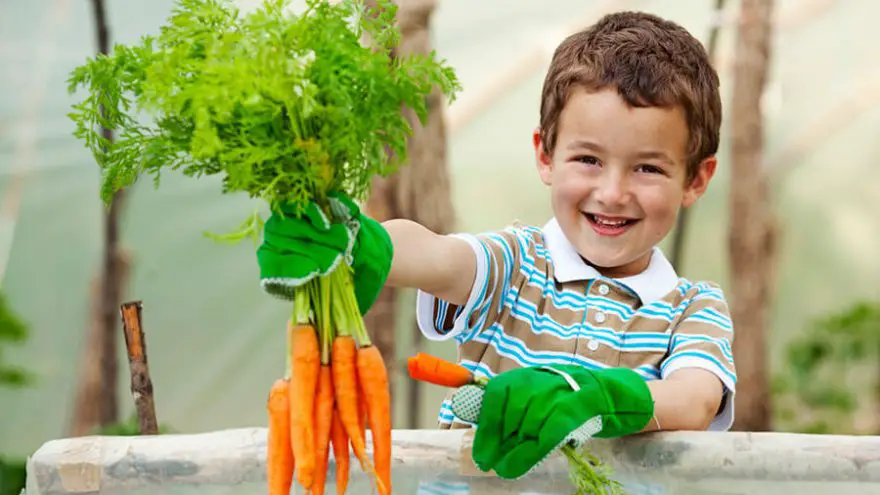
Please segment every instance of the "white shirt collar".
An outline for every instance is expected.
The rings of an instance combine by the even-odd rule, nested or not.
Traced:
[[[579,254],[568,240],[555,218],[553,218],[542,229],[548,250],[553,262],[555,279],[561,283],[603,277],[596,269],[583,261]],[[613,279],[634,291],[644,305],[660,299],[676,288],[678,281],[678,276],[671,264],[658,247],[654,247],[648,268],[643,272],[633,276]]]

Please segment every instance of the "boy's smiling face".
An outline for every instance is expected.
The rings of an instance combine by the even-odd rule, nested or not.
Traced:
[[[544,153],[539,132],[534,134],[537,164],[541,180],[550,187],[553,212],[563,231],[580,255],[606,276],[623,277],[641,273],[648,265],[652,250],[671,230],[681,207],[689,207],[703,194],[715,170],[716,161],[713,156],[702,161],[693,178],[688,181],[687,164],[688,129],[683,108],[632,108],[612,88],[595,92],[579,89],[573,91],[559,117],[556,142],[551,156]]]

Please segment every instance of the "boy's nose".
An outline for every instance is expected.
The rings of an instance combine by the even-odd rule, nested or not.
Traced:
[[[628,195],[628,189],[624,178],[616,176],[616,174],[607,174],[599,184],[595,192],[596,198],[600,203],[607,205],[615,205],[624,203]]]

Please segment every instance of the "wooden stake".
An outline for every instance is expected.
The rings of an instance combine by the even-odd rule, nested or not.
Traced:
[[[158,429],[153,396],[153,388],[149,373],[145,340],[142,325],[142,301],[129,301],[121,305],[121,313],[129,363],[131,382],[131,390],[136,410],[141,435],[153,435],[158,434]]]

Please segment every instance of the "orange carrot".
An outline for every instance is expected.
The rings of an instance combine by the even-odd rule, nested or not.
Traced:
[[[315,427],[315,449],[316,455],[315,476],[311,491],[315,495],[323,495],[325,488],[329,458],[330,440],[334,410],[334,390],[330,365],[321,365],[320,370],[319,381],[314,413]]]
[[[419,352],[417,355],[409,358],[407,364],[409,374],[413,379],[430,383],[437,385],[457,388],[474,382],[474,375],[465,367],[425,353]]]
[[[367,408],[365,395],[363,391],[360,383],[359,382],[357,387],[358,391],[357,402],[358,409],[358,413],[359,429],[361,437],[365,439],[366,438],[367,418]]]
[[[350,474],[350,465],[349,438],[341,421],[338,408],[334,408],[332,417],[331,434],[331,440],[336,467],[336,489],[337,495],[344,495],[346,491]]]
[[[339,412],[340,420],[351,441],[352,448],[363,469],[368,471],[369,460],[366,451],[365,438],[360,428],[360,423],[358,419],[358,397],[359,393],[356,362],[357,350],[356,344],[352,337],[340,335],[334,339],[331,355],[331,359],[336,400],[336,406]]]
[[[289,340],[291,344],[291,374],[289,395],[291,403],[291,442],[297,463],[296,479],[306,490],[310,490],[314,481],[316,456],[314,410],[320,365],[320,357],[318,339],[314,326],[307,324],[294,325],[289,322],[288,327]]]
[[[390,393],[387,372],[382,356],[376,347],[372,345],[366,345],[359,348],[357,352],[357,376],[363,391],[367,409],[367,417],[373,443],[373,454],[376,474],[379,487],[379,493],[383,495],[390,495],[392,490],[391,483],[391,426]]]
[[[291,443],[290,426],[290,407],[288,393],[288,379],[278,379],[272,384],[267,402],[268,422],[267,450],[266,463],[269,495],[289,495],[292,484],[295,464]]]
[[[334,317],[337,333],[332,352],[337,404],[340,414],[340,420],[351,440],[353,450],[365,472],[375,479],[379,495],[391,495],[390,476],[391,450],[390,394],[387,374],[383,361],[377,349],[370,344],[369,336],[355,298],[350,267],[343,265],[333,273],[335,294]],[[373,434],[374,466],[370,466],[370,460],[366,453],[364,429],[368,423]],[[368,420],[364,421],[360,401],[364,402]]]

